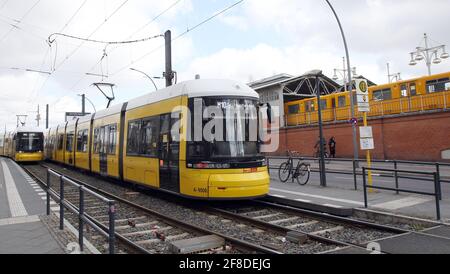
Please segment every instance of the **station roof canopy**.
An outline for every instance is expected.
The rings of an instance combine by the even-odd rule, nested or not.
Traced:
[[[249,83],[248,85],[254,89],[257,90],[277,85],[281,84],[287,80],[294,78],[293,77],[293,76],[288,74],[282,73],[284,74],[279,74]]]
[[[316,96],[316,76],[318,77],[320,84],[320,89],[321,95],[326,95],[338,92],[344,91],[346,87],[323,74],[321,70],[311,70],[300,76],[294,77],[288,74],[279,74],[250,83],[248,85],[257,91],[272,86],[280,86],[283,90],[285,101],[289,101]],[[369,86],[376,85],[372,81],[368,80]],[[358,78],[367,79],[362,76],[358,76]]]

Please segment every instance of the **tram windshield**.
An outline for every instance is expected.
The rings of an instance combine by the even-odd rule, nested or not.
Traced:
[[[43,133],[17,133],[17,146],[16,150],[18,151],[27,152],[33,152],[42,151],[43,149]]]
[[[256,99],[236,98],[223,99],[221,98],[196,98],[190,104],[192,116],[198,115],[198,107],[201,102],[200,112],[202,115],[202,137],[200,142],[196,134],[195,126],[191,126],[193,141],[189,142],[188,147],[188,158],[193,159],[217,161],[236,161],[254,159],[263,157],[260,151],[260,144],[258,134],[258,126],[259,128],[257,108],[258,103]],[[199,121],[192,117],[192,125]]]

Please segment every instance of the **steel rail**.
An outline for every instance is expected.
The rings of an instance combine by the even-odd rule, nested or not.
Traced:
[[[59,172],[61,174],[75,182],[85,187],[112,199],[118,202],[122,203],[151,215],[155,216],[162,219],[168,223],[176,224],[178,226],[185,228],[189,230],[200,232],[206,235],[215,235],[224,238],[228,242],[235,245],[242,247],[242,249],[260,252],[268,254],[282,254],[284,253],[275,250],[258,245],[242,240],[217,232],[191,224],[181,221],[140,205],[105,191],[99,188],[91,186],[77,179],[71,177],[66,174]],[[38,164],[42,167],[46,169],[52,169],[44,164]]]

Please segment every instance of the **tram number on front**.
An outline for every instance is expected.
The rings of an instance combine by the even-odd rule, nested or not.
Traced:
[[[194,190],[194,192],[204,193],[208,193],[208,189],[206,188],[199,188],[195,187]]]

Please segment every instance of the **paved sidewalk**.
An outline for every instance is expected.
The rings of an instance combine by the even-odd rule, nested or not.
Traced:
[[[41,221],[38,216],[26,216],[0,220],[0,254],[64,254],[63,250],[49,232],[47,228]]]
[[[0,254],[65,254],[64,250],[58,243],[44,224],[39,216],[45,214],[45,193],[35,181],[31,178],[15,163],[9,159],[4,158],[0,158]]]

